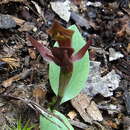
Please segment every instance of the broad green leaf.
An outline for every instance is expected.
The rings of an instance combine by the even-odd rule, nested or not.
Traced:
[[[40,130],[74,130],[74,129],[70,124],[66,117],[62,114],[59,112],[55,110],[54,111],[53,113],[59,116],[64,122],[64,123],[59,120],[56,118],[52,116],[48,117],[48,119],[41,115],[40,118]]]
[[[62,103],[63,103],[73,98],[78,95],[81,90],[85,87],[85,83],[87,79],[89,71],[89,56],[88,52],[87,52],[82,59],[76,62],[74,62],[74,68],[72,76],[70,81],[69,82],[65,91],[64,98],[63,96]],[[54,63],[50,63],[49,66],[49,78],[52,89],[57,96],[58,93],[59,79],[60,71],[60,67],[58,66]],[[76,52],[82,48],[86,43],[86,42],[81,35],[79,31],[75,25],[72,25],[72,26],[68,28],[74,31],[75,31],[72,38],[72,46],[75,50],[75,52]]]

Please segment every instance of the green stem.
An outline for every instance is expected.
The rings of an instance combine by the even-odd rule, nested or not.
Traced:
[[[52,105],[52,110],[55,109],[57,110],[58,109],[60,104],[65,92],[67,86],[72,76],[72,72],[67,72],[62,68],[61,67],[60,73],[59,82],[58,95],[55,103],[53,107]]]
[[[58,110],[59,107],[62,99],[63,98],[59,96],[58,95],[55,103],[52,108],[53,110],[55,110],[53,109]]]

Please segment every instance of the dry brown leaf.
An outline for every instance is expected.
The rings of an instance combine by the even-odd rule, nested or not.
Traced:
[[[30,74],[31,69],[27,70],[25,70],[21,73],[14,76],[4,81],[3,81],[1,85],[5,87],[6,88],[10,86],[11,86],[12,83],[21,79],[23,79],[28,76],[29,72]]]
[[[128,53],[130,53],[130,43],[128,43],[127,50]]]
[[[47,91],[46,89],[41,86],[36,87],[33,91],[33,97],[35,97],[37,103],[39,104],[44,101]]]
[[[104,124],[112,128],[116,128],[115,129],[117,128],[117,124],[110,120],[109,120],[104,123]]]
[[[3,58],[0,58],[0,61],[6,62],[10,67],[11,69],[15,68],[20,67],[19,59],[18,59],[7,57]]]
[[[30,22],[26,22],[26,21],[17,17],[9,15],[15,22],[16,24],[20,26],[20,28],[18,29],[20,32],[25,31],[29,31],[33,30],[34,31],[38,29],[34,26],[34,24]]]
[[[79,94],[79,95],[71,100],[71,102],[73,106],[79,113],[86,123],[87,122],[92,123],[94,121],[102,121],[103,119],[102,115],[101,114],[94,101],[90,101],[92,100],[85,94]]]
[[[25,23],[21,25],[21,26],[18,30],[21,32],[25,31],[25,32],[33,30],[35,33],[35,29],[36,31],[37,29],[34,25],[33,23],[29,22],[25,22]]]
[[[129,37],[130,33],[130,21],[128,16],[125,16],[119,20],[121,25],[122,25],[122,28],[118,31],[116,35],[119,37],[121,37],[125,35],[126,33]]]
[[[74,111],[70,111],[67,115],[72,121],[77,115],[78,114]]]
[[[118,36],[116,37],[122,37],[127,33],[125,32],[126,28],[124,27],[119,31],[118,31],[116,35]]]
[[[14,16],[11,16],[16,23],[16,24],[20,26],[24,24],[25,22],[25,20],[18,18]]]
[[[32,59],[36,59],[36,51],[34,49],[30,48],[29,47],[28,51],[31,58]]]
[[[17,75],[12,77],[2,82],[2,84],[5,88],[11,86],[11,85],[14,81],[18,81],[20,78],[19,74]]]

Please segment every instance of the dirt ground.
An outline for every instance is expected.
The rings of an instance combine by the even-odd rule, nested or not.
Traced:
[[[17,120],[21,119],[23,126],[29,119],[31,125],[36,125],[35,130],[39,130],[39,114],[37,110],[30,107],[28,102],[21,100],[26,98],[27,99],[37,103],[44,108],[47,109],[52,100],[51,97],[55,96],[50,87],[48,76],[48,63],[42,58],[37,50],[33,47],[28,39],[28,34],[29,34],[39,41],[40,41],[46,46],[53,47],[55,42],[48,36],[47,31],[51,26],[55,20],[59,21],[64,27],[68,27],[74,24],[77,26],[85,40],[87,41],[90,36],[94,35],[93,43],[89,49],[90,59],[91,61],[100,63],[100,76],[102,78],[108,74],[113,70],[120,78],[119,84],[116,89],[111,90],[112,94],[108,96],[104,96],[105,94],[98,93],[90,96],[92,101],[94,101],[103,118],[102,122],[98,120],[91,123],[85,121],[74,106],[72,102],[69,101],[60,106],[59,110],[67,117],[70,119],[69,113],[73,111],[76,116],[71,119],[75,122],[71,122],[75,129],[80,130],[80,129],[91,130],[125,130],[130,129],[130,120],[129,116],[130,112],[130,91],[129,93],[130,85],[130,7],[129,3],[120,7],[119,2],[102,2],[96,3],[85,0],[70,0],[68,5],[71,7],[71,14],[69,20],[67,21],[60,16],[52,7],[51,2],[56,2],[56,0],[0,0],[0,118],[0,130],[7,130],[11,127],[16,125]],[[110,81],[103,83],[104,86],[109,86]],[[61,2],[66,2],[63,0],[58,0]],[[78,121],[80,125],[76,125]],[[98,76],[95,73],[94,77]]]

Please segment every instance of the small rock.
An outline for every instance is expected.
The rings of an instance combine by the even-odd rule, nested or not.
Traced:
[[[102,95],[105,97],[108,97],[113,95],[113,90],[114,90],[119,87],[120,77],[120,76],[116,74],[114,70],[113,70],[103,77],[101,77],[100,70],[100,62],[92,62],[91,60],[90,65],[90,71],[88,79],[86,83],[86,88],[82,90],[84,91],[81,91],[86,94],[91,96],[95,96],[95,95],[100,93]]]
[[[113,61],[123,57],[125,56],[119,52],[116,52],[115,49],[111,48],[109,48],[109,53],[110,53],[109,57],[109,61]]]
[[[96,18],[96,12],[94,11],[90,11],[89,13],[88,11],[88,16],[93,19]]]
[[[128,53],[130,53],[130,43],[128,43],[127,50]]]
[[[71,13],[70,10],[70,2],[67,0],[65,2],[61,2],[59,1],[55,2],[51,2],[51,6],[53,11],[57,14],[58,14],[60,18],[61,18],[67,22],[69,21]]]
[[[11,28],[16,27],[16,23],[11,16],[7,15],[0,14],[0,28],[3,29],[7,29]]]

